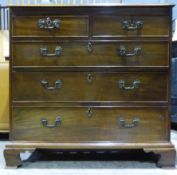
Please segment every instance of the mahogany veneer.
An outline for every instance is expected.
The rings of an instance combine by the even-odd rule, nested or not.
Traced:
[[[125,5],[71,6],[10,6],[10,51],[11,55],[10,68],[10,92],[11,126],[10,137],[13,142],[5,147],[4,154],[7,167],[17,167],[22,164],[19,153],[27,151],[32,152],[42,149],[51,149],[63,151],[87,151],[133,149],[139,149],[159,155],[157,165],[161,167],[174,166],[176,153],[174,147],[170,141],[170,89],[171,31],[172,5]]]

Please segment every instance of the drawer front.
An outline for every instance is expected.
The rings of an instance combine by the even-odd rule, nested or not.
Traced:
[[[88,34],[88,17],[86,16],[51,16],[53,17],[41,16],[30,17],[24,16],[26,17],[18,17],[13,19],[13,28],[12,35],[15,36],[87,36]]]
[[[99,16],[94,16],[93,21],[93,36],[101,36],[101,35],[105,36],[109,36],[113,35],[113,36],[117,35],[128,36],[140,36],[165,35],[169,36],[169,17],[167,16],[118,16],[101,16],[97,15]]]
[[[167,88],[168,80],[166,72],[159,73],[161,72],[124,72],[126,73],[119,72],[83,72],[14,72],[12,76],[13,86],[12,96],[14,101],[167,101]]]
[[[98,108],[94,107],[90,108],[84,107],[63,107],[59,108],[53,107],[49,108],[39,107],[34,108],[28,107],[14,107],[12,115],[13,115],[12,122],[12,130],[11,135],[13,140],[38,141],[66,142],[97,142],[102,141],[125,142],[133,142],[135,143],[140,142],[140,143],[165,141],[167,137],[168,114],[166,108],[121,108]]]
[[[133,66],[168,66],[169,59],[168,58],[168,47],[169,47],[167,42],[118,42],[58,42],[42,42],[44,43],[39,42],[35,43],[27,42],[16,42],[13,46],[13,65],[16,66],[105,66]]]

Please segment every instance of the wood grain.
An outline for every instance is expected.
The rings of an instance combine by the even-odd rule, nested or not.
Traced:
[[[91,150],[92,151],[103,150],[142,149],[146,152],[152,152],[158,155],[158,160],[157,165],[161,167],[174,166],[176,153],[174,147],[170,141],[170,109],[171,85],[170,80],[171,62],[172,9],[173,5],[105,5],[73,6],[69,5],[65,6],[42,6],[38,7],[30,6],[14,6],[10,7],[10,97],[11,128],[10,135],[11,140],[16,141],[7,146],[4,152],[6,160],[6,165],[11,167],[23,164],[19,158],[20,152],[33,150],[48,149],[70,151],[74,150],[79,151]],[[59,17],[62,21],[60,30],[41,30],[38,26],[38,20],[47,17],[54,19]],[[122,26],[123,20],[142,20],[144,24],[142,30],[125,31]],[[125,46],[130,54],[135,47],[141,47],[142,51],[140,56],[132,56],[131,58],[121,57],[116,53],[120,46]],[[46,47],[49,49],[49,53],[53,53],[56,46],[62,46],[62,54],[58,57],[47,58],[40,55],[40,47]],[[132,86],[132,82],[137,79],[141,82],[139,88],[131,90],[124,90],[119,88],[118,83],[119,80],[125,80],[127,86]],[[47,80],[50,86],[54,86],[56,80],[61,80],[62,83],[61,88],[52,91],[48,90],[41,84],[41,80]],[[61,116],[62,122],[57,127],[49,128],[41,124],[41,119],[45,118],[51,126],[54,123],[57,116]],[[139,123],[131,128],[125,128],[120,125],[120,117],[124,118],[126,126],[131,125],[136,116],[138,119]],[[88,54],[87,45],[90,41],[94,49]],[[87,116],[88,109],[92,111],[91,116]]]
[[[51,20],[59,19],[61,22],[61,27],[60,25],[59,29],[40,29],[38,25],[39,18],[40,19],[45,19],[48,17],[46,16],[29,17],[25,16],[26,17],[19,17],[14,19],[13,22],[13,33],[11,33],[15,36],[22,36],[26,35],[27,36],[31,35],[36,36],[70,36],[74,35],[79,36],[87,36],[88,34],[88,18],[85,16],[50,16]]]
[[[139,41],[127,42],[118,42],[120,41],[115,42],[111,41],[109,42],[105,42],[93,41],[89,40],[89,41],[57,42],[49,42],[45,41],[41,42],[15,42],[13,46],[13,66],[36,66],[40,67],[47,66],[59,66],[57,67],[64,66],[118,66],[120,67],[129,66],[133,67],[138,66],[169,66],[168,53],[168,49],[169,47],[167,42],[143,42]],[[49,53],[55,53],[55,48],[59,46],[62,48],[61,55],[57,56],[50,57],[41,55],[40,50],[42,48],[47,48]],[[133,53],[135,48],[141,48],[141,53],[137,56],[130,56],[128,57],[124,56],[120,56],[119,51],[121,47],[127,48],[127,53]],[[88,43],[91,43],[92,51],[88,53]]]
[[[112,141],[125,143],[138,142],[155,142],[163,141],[167,139],[167,134],[165,129],[167,124],[166,121],[168,117],[168,113],[166,108],[126,108],[126,110],[123,108],[104,108],[102,107],[98,108],[92,107],[91,110],[93,113],[91,118],[87,116],[88,107],[81,107],[69,108],[65,107],[57,108],[42,108],[14,107],[13,110],[13,121],[12,136],[13,140],[39,141],[56,142],[95,142],[106,141],[104,142]],[[41,119],[44,118],[48,120],[49,124],[53,124],[57,116],[61,116],[62,122],[58,127],[52,128],[47,128],[41,125]],[[131,124],[133,119],[136,117],[139,118],[139,124],[132,128],[124,128],[119,125],[119,120],[122,116],[124,118],[126,123]]]
[[[137,36],[160,35],[164,35],[168,36],[169,34],[169,28],[166,26],[169,26],[168,16],[156,16],[152,17],[148,16],[129,16],[127,13],[127,16],[115,16],[117,15],[111,16],[108,15],[104,16],[95,16],[93,19],[93,34],[94,36],[101,35],[108,35],[112,36],[117,35],[133,36]],[[130,30],[128,31],[122,28],[122,22],[126,20],[143,21],[144,24],[143,25],[142,29],[138,30]],[[107,27],[110,26],[112,27]],[[157,25],[158,23],[158,27]]]
[[[160,72],[151,73],[149,72],[145,73],[141,72],[128,73],[116,72],[13,72],[13,89],[12,96],[13,100],[18,101],[132,101],[167,101],[167,91],[168,93],[167,84],[168,80],[167,76],[165,72],[160,73]],[[132,86],[134,80],[138,80],[141,82],[139,88],[130,90],[124,90],[119,88],[119,83],[120,79],[125,81],[125,86]],[[46,80],[49,82],[49,86],[55,86],[55,82],[59,79],[62,83],[61,88],[54,90],[48,90],[41,84],[41,80]],[[91,78],[90,84],[87,79],[90,74]]]

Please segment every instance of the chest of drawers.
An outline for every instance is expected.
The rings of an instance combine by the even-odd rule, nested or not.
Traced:
[[[11,55],[10,72],[10,85],[11,127],[10,136],[12,143],[8,145],[4,151],[7,166],[21,166],[20,152],[28,151],[32,152],[38,149],[52,149],[66,151],[76,150],[75,151],[88,150],[86,151],[133,149],[142,149],[146,152],[153,152],[159,155],[158,166],[173,166],[175,162],[175,150],[170,141],[170,124],[169,120],[170,108],[170,70],[171,48],[171,17],[172,5],[114,5],[110,6],[42,6],[38,7],[30,6],[10,6],[10,51]]]

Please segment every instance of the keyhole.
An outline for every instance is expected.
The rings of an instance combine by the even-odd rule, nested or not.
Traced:
[[[87,46],[88,53],[92,53],[93,51],[93,47],[90,41]]]
[[[87,81],[90,85],[93,81],[93,76],[90,72],[87,76]]]
[[[53,23],[52,22],[50,18],[49,16],[46,21],[48,26],[49,26]]]
[[[93,110],[92,112],[91,108],[88,108],[86,112],[87,116],[87,117],[91,118],[93,115]]]

